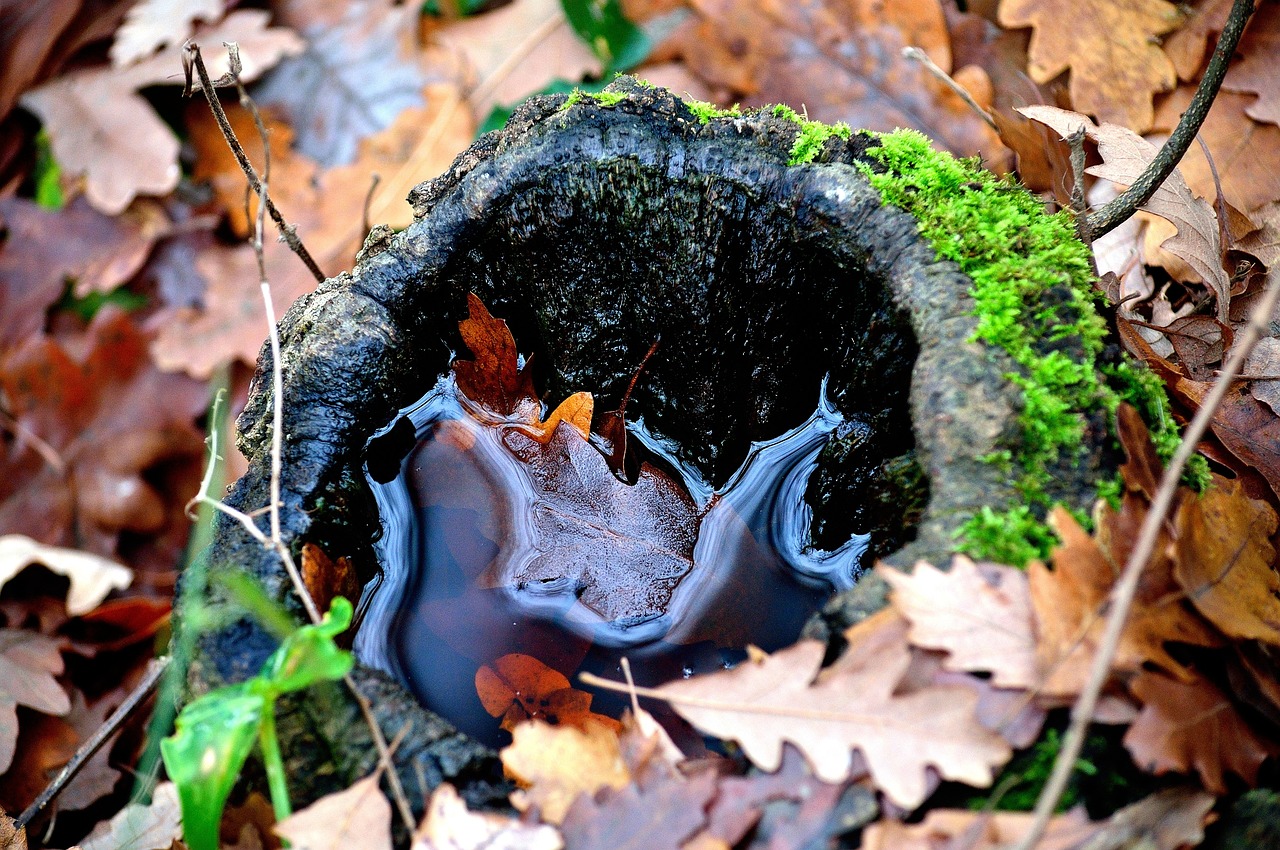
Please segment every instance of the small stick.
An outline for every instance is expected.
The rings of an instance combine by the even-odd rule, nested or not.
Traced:
[[[1144,568],[1151,556],[1163,522],[1173,503],[1183,469],[1206,431],[1223,398],[1258,340],[1267,332],[1271,316],[1280,302],[1280,270],[1270,272],[1267,290],[1251,312],[1248,323],[1233,349],[1223,371],[1187,428],[1179,447],[1165,472],[1139,533],[1139,537],[1111,594],[1106,627],[1086,685],[1073,709],[1070,724],[1050,777],[1037,801],[1031,827],[1016,846],[1016,850],[1032,850],[1043,835],[1062,795],[1081,751],[1101,692],[1111,672],[1111,665]]]
[[[186,74],[186,84],[183,94],[188,97],[192,94],[191,71],[193,67],[198,76],[201,88],[222,133],[254,192],[264,198],[259,178],[238,140],[221,105],[202,58],[199,46],[188,40],[183,51],[183,61]],[[324,282],[325,276],[298,237],[295,228],[288,224],[270,199],[266,198],[267,209],[278,229],[281,238],[302,261],[318,282]]]
[[[1109,232],[1128,219],[1147,202],[1181,160],[1199,131],[1216,96],[1246,25],[1255,9],[1253,0],[1235,0],[1223,27],[1216,47],[1196,92],[1173,132],[1149,165],[1127,190],[1086,219],[1085,228],[1090,242]]]
[[[121,704],[77,751],[72,758],[46,787],[37,798],[15,821],[15,827],[20,830],[26,827],[78,773],[92,756],[98,751],[132,713],[155,689],[170,661],[170,656],[163,656],[149,661],[142,679]]]
[[[970,93],[928,56],[926,52],[916,46],[909,46],[902,49],[902,55],[906,58],[918,62],[931,74],[942,82],[956,94],[994,131],[999,133],[999,129],[991,113],[976,102]]]

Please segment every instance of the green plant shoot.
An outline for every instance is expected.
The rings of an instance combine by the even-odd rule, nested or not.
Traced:
[[[192,850],[217,850],[221,817],[227,799],[251,751],[255,738],[259,742],[275,815],[281,821],[291,813],[283,762],[275,731],[274,706],[279,695],[301,690],[317,683],[341,679],[353,666],[352,654],[338,648],[333,639],[350,626],[353,610],[350,601],[338,596],[320,624],[300,626],[285,638],[258,675],[244,682],[212,691],[189,703],[176,718],[174,734],[160,742],[161,753],[167,772],[178,788],[185,841]]]

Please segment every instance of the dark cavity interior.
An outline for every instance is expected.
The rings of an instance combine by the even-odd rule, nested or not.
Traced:
[[[421,394],[446,372],[450,351],[468,357],[457,331],[469,290],[477,293],[495,315],[508,320],[521,351],[533,355],[536,381],[549,406],[579,389],[595,393],[597,415],[615,408],[647,350],[660,340],[626,408],[628,422],[642,422],[641,452],[683,475],[693,490],[722,492],[758,444],[801,429],[814,415],[823,391],[837,419],[804,463],[805,482],[788,497],[797,504],[783,507],[804,520],[813,549],[836,550],[857,535],[869,536],[864,562],[903,546],[928,497],[917,465],[907,402],[916,345],[905,316],[891,304],[883,282],[866,272],[866,257],[814,221],[818,214],[795,201],[795,169],[780,169],[752,187],[722,176],[691,174],[677,177],[625,160],[566,164],[506,193],[467,236],[433,286],[437,298],[424,300],[425,338],[443,341],[423,354]],[[497,556],[503,542],[486,535],[497,495],[470,518],[457,515],[461,502],[418,491],[398,516],[389,516],[382,495],[384,576],[374,594],[397,599],[362,626],[362,642],[381,646],[373,663],[392,668],[428,705],[449,715],[441,695],[471,688],[476,658],[450,661],[452,651],[487,627],[510,633],[512,616],[545,647],[540,658],[550,665],[616,671],[618,654],[645,655],[635,641],[597,640],[556,622],[565,612],[521,612],[488,596],[471,610],[446,601]],[[697,650],[648,649],[652,664],[636,678],[653,682],[713,663],[732,663],[747,641],[773,650],[796,639],[799,625],[832,589],[800,578],[794,593],[768,592],[779,617],[749,630],[729,629],[719,637],[699,634]],[[456,462],[421,415],[392,422],[368,447],[368,470],[376,492],[438,472],[431,489],[451,479],[482,490],[467,474],[439,473]],[[737,547],[767,566],[744,580],[772,586],[786,557],[770,541],[774,513],[745,518],[749,541]],[[685,600],[683,610],[722,618],[734,612]],[[529,651],[525,644],[481,641],[482,652]],[[466,731],[481,735],[497,721],[453,718]],[[778,489],[779,477],[796,466],[779,463],[777,475],[757,486]],[[431,624],[430,610],[451,610],[450,623]],[[407,534],[418,542],[406,547],[392,539]]]

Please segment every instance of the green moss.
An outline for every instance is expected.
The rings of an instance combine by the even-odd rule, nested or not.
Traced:
[[[880,167],[860,166],[885,202],[910,212],[937,253],[956,262],[972,280],[977,320],[976,339],[1004,350],[1020,368],[1006,376],[1022,389],[1021,441],[1014,451],[996,452],[986,460],[1008,466],[1024,502],[1004,512],[985,508],[957,531],[957,548],[976,556],[1018,565],[1049,555],[1056,539],[1041,521],[1053,503],[1054,470],[1084,460],[1088,413],[1105,410],[1111,424],[1119,402],[1129,400],[1142,412],[1162,453],[1171,454],[1180,439],[1159,379],[1125,364],[1106,374],[1098,366],[1107,330],[1098,310],[1088,249],[1077,239],[1068,213],[1046,214],[1040,200],[1017,185],[981,169],[978,164],[935,151],[925,136],[909,129],[876,136],[879,145],[866,152]],[[1109,482],[1100,482],[1100,492],[1107,493]]]
[[[622,92],[610,92],[606,91],[590,95],[596,102],[605,107],[613,107],[626,98],[626,94]]]
[[[588,94],[575,87],[560,107],[560,111],[564,111],[581,102]]]
[[[850,138],[852,131],[849,125],[843,122],[832,124],[809,120],[788,106],[780,104],[772,108],[773,115],[800,124],[800,131],[790,151],[788,165],[794,165],[812,162],[821,151],[826,142],[834,136],[846,140]]]
[[[726,109],[720,108],[711,103],[703,101],[689,99],[682,101],[687,109],[698,119],[701,124],[708,124],[712,119],[723,118],[737,118],[743,114],[738,104]]]

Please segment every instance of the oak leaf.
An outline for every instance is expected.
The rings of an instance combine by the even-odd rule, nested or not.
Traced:
[[[66,175],[84,175],[86,197],[94,207],[112,216],[121,212],[139,194],[166,195],[176,187],[180,175],[177,138],[137,91],[145,86],[182,83],[180,45],[173,45],[149,58],[123,69],[91,68],[69,73],[23,95],[22,104],[38,115],[50,137],[53,155]],[[239,42],[244,60],[243,80],[250,81],[285,54],[299,51],[303,44],[291,31],[266,26],[269,15],[265,10],[237,10],[217,25],[200,28],[195,37],[206,45]],[[206,60],[213,79],[228,70],[225,52],[210,50]]]
[[[517,725],[512,731],[514,742],[499,753],[506,772],[525,787],[512,793],[511,802],[521,812],[536,806],[542,822],[561,825],[574,800],[583,794],[593,794],[601,788],[624,788],[631,780],[631,773],[623,758],[617,734],[610,726],[591,722],[582,729],[572,726],[553,726],[538,719]]]
[[[1257,341],[1242,369],[1244,374],[1253,375],[1275,376],[1280,375],[1280,340],[1273,337],[1263,337]],[[1280,416],[1280,381],[1270,380],[1250,381],[1250,390],[1255,399],[1264,403]]]
[[[567,812],[562,825],[567,847],[584,850],[679,850],[687,839],[698,833],[707,822],[706,806],[716,794],[718,775],[708,769],[687,780],[678,774],[669,774],[648,783],[631,782],[620,788],[604,788],[592,796],[580,795]]]
[[[492,716],[502,718],[500,728],[511,732],[518,724],[531,719],[544,721],[552,725],[570,725],[587,732],[589,725],[600,725],[620,731],[619,724],[611,718],[590,711],[593,694],[572,688],[568,679],[561,673],[529,655],[515,653],[501,656],[491,665],[483,665],[476,672],[475,680],[477,693],[484,708]]]
[[[1239,482],[1215,476],[1214,484],[1198,497],[1184,498],[1176,517],[1177,536],[1174,546],[1174,576],[1198,611],[1226,634],[1236,639],[1256,639],[1280,646],[1280,579],[1274,566],[1276,552],[1270,541],[1277,528],[1277,515],[1268,503],[1245,496]]]
[[[81,850],[169,850],[182,836],[181,813],[176,786],[171,782],[165,782],[155,787],[150,804],[131,803],[108,821],[101,823],[78,845]]]
[[[1163,248],[1187,262],[1214,293],[1217,300],[1219,321],[1227,322],[1231,283],[1222,265],[1222,247],[1217,215],[1207,202],[1194,196],[1180,173],[1176,169],[1161,184],[1142,209],[1164,218],[1176,227],[1176,234],[1163,242]],[[1057,130],[1064,138],[1082,127],[1088,138],[1096,143],[1104,163],[1086,168],[1086,172],[1125,186],[1132,184],[1156,156],[1159,148],[1126,127],[1107,123],[1097,126],[1084,115],[1048,106],[1029,106],[1018,111]]]
[[[1227,91],[1256,95],[1257,99],[1245,107],[1245,114],[1256,121],[1280,125],[1280,88],[1274,70],[1275,57],[1280,54],[1280,10],[1273,4],[1262,3],[1258,6],[1237,48],[1238,61],[1232,64],[1221,86]]]
[[[963,556],[956,556],[946,573],[921,560],[910,575],[887,566],[877,566],[877,573],[892,586],[891,602],[911,623],[909,638],[913,645],[948,652],[944,667],[954,670],[991,672],[995,685],[1008,688],[1030,688],[1038,682],[1030,595],[1025,573],[1017,569],[991,564],[977,564]]]
[[[1153,126],[1152,95],[1172,89],[1176,81],[1175,68],[1156,42],[1156,37],[1174,29],[1180,21],[1176,5],[1160,0],[1001,0],[997,14],[1002,27],[1034,27],[1029,47],[1028,73],[1036,83],[1046,83],[1069,69],[1071,101],[1079,111],[1097,115],[1102,121],[1122,125],[1136,132],[1144,132]]]
[[[5,774],[13,760],[18,733],[17,705],[22,705],[47,714],[64,715],[70,711],[71,705],[68,695],[58,683],[55,676],[63,672],[64,666],[60,650],[61,642],[39,634],[24,631],[4,629],[0,631],[0,774]]]
[[[11,534],[0,536],[0,587],[30,565],[41,564],[52,572],[66,577],[69,581],[66,603],[68,615],[78,616],[93,610],[113,591],[127,587],[133,579],[132,571],[110,559],[85,552],[41,544],[23,535]]]
[[[1225,772],[1235,773],[1251,785],[1255,783],[1259,767],[1268,757],[1280,754],[1280,744],[1255,732],[1238,712],[1229,697],[1207,680],[1180,682],[1158,673],[1143,671],[1130,685],[1130,690],[1143,704],[1142,711],[1124,735],[1124,743],[1138,767],[1158,775],[1173,771],[1185,773],[1196,770],[1206,790],[1216,794],[1226,794]]]
[[[970,850],[1001,850],[1017,843],[1028,831],[1033,820],[1033,814],[1022,812],[978,812],[950,809],[936,809],[927,813],[920,823],[910,825],[888,818],[869,825],[863,833],[861,850],[949,850],[960,847]],[[1042,839],[1034,845],[1037,850],[1076,850],[1098,831],[1081,807],[1052,817]]]
[[[390,850],[393,846],[391,832],[391,806],[379,788],[379,775],[375,773],[356,782],[345,790],[324,796],[304,809],[294,813],[276,825],[275,832],[287,841],[292,850],[343,850],[354,846],[371,850]]]
[[[1230,13],[1234,0],[1201,0],[1195,7],[1187,21],[1164,40],[1163,49],[1175,66],[1180,80],[1187,82],[1196,80],[1210,53],[1212,42],[1221,31]]]
[[[182,43],[190,36],[196,21],[215,22],[223,16],[224,6],[222,0],[144,0],[131,8],[115,34],[109,53],[113,66],[118,69],[144,58],[161,48]]]
[[[558,831],[551,825],[525,823],[505,815],[492,812],[472,812],[451,784],[441,783],[432,794],[423,820],[415,831],[411,850],[562,850],[564,843]]]
[[[930,687],[905,693],[896,692],[912,658],[906,639],[907,622],[894,612],[885,611],[846,631],[848,648],[829,668],[821,669],[825,645],[808,639],[757,661],[747,661],[733,669],[665,684],[658,690],[684,718],[706,733],[738,741],[747,757],[764,771],[776,771],[781,763],[784,742],[794,743],[806,756],[818,777],[830,783],[847,779],[855,765],[852,749],[862,754],[875,784],[900,807],[915,808],[926,798],[926,768],[934,768],[941,776],[981,787],[991,784],[992,769],[1006,761],[1011,751],[1006,743],[975,720],[977,695],[965,687]]]

